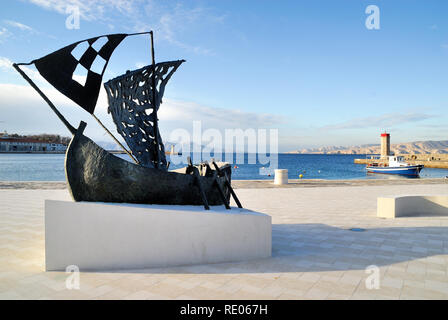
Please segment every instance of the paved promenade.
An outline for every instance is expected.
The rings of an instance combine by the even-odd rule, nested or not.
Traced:
[[[68,275],[63,272],[44,272],[44,199],[70,200],[67,190],[28,190],[0,189],[0,299],[448,299],[448,216],[427,216],[405,217],[392,220],[376,218],[376,197],[381,196],[407,194],[448,194],[448,184],[441,179],[437,184],[374,185],[370,186],[346,185],[305,188],[238,188],[237,193],[246,208],[263,212],[272,216],[273,226],[273,257],[248,262],[140,270],[122,272],[80,273],[80,290],[68,290],[65,283]],[[367,289],[366,281],[370,275],[365,268],[372,265],[379,267],[379,289]],[[365,228],[364,232],[349,231],[352,227]]]

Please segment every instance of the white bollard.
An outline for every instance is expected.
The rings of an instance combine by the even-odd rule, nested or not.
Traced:
[[[275,175],[274,184],[279,185],[289,184],[288,183],[288,170],[286,169],[276,169],[275,171]]]

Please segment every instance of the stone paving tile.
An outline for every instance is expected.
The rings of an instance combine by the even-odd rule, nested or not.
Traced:
[[[423,215],[392,220],[376,218],[376,197],[403,194],[448,193],[448,184],[409,185],[327,187],[312,188],[238,189],[238,195],[245,207],[270,214],[273,221],[273,257],[247,262],[108,272],[80,272],[80,290],[69,290],[64,286],[68,275],[63,272],[44,272],[44,199],[70,200],[67,190],[0,190],[0,299],[448,299],[448,216],[427,217]],[[378,266],[380,271],[380,289],[366,289],[366,281],[370,274],[364,269],[372,265]],[[353,227],[365,228],[366,232],[354,232],[347,230]]]
[[[404,283],[403,279],[387,276],[386,276],[381,279],[381,285],[383,286],[390,287],[398,289],[400,289],[403,287]]]
[[[400,298],[403,299],[418,299],[443,300],[448,299],[448,294],[446,294],[430,289],[417,288],[408,286],[405,285],[402,290],[401,293]]]
[[[324,289],[322,289],[318,287],[314,287],[307,291],[307,292],[304,296],[305,299],[315,299],[320,300],[325,299],[329,296],[330,292]]]
[[[92,298],[95,300],[112,300],[123,299],[133,293],[130,293],[132,292],[122,290],[118,288],[114,288],[114,290],[108,291],[103,294],[98,295]],[[163,299],[165,298],[161,298],[159,299]],[[164,299],[168,299],[170,298],[166,298]]]
[[[329,300],[349,300],[351,296],[352,295],[348,295],[340,294],[330,293],[327,297],[326,299]]]
[[[447,281],[443,282],[431,280],[425,280],[425,289],[429,289],[448,295],[448,278]]]
[[[147,291],[142,290],[130,294],[122,298],[125,300],[145,300],[152,299],[156,300],[157,299],[157,295]]]

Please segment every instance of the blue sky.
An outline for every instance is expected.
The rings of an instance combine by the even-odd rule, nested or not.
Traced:
[[[279,128],[280,151],[329,145],[353,145],[379,142],[380,131],[390,130],[393,143],[423,140],[446,140],[448,136],[448,24],[446,20],[448,1],[398,0],[379,1],[345,0],[274,1],[224,0],[204,1],[93,0],[75,1],[47,0],[10,0],[2,2],[0,13],[0,130],[28,133],[49,132],[69,134],[40,99],[10,67],[9,62],[28,62],[76,41],[102,34],[155,30],[157,61],[186,59],[167,87],[160,117],[163,137],[176,127],[191,130],[192,120],[202,120],[204,127],[229,128]],[[104,80],[150,62],[148,36],[127,38],[114,54]],[[43,81],[39,83],[74,125],[82,119],[89,120],[88,133],[93,139],[104,140],[108,138],[85,112],[57,93]],[[380,30],[369,30],[365,27],[366,7],[373,4],[380,8]],[[80,5],[81,17],[79,30],[66,29],[67,5]],[[106,112],[106,99],[100,97],[98,115],[112,130],[114,126]]]

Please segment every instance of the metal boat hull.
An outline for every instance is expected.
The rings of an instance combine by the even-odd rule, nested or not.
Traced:
[[[66,177],[70,193],[75,201],[111,202],[128,203],[155,204],[188,205],[202,205],[203,203],[194,175],[158,170],[137,165],[122,159],[106,151],[84,135],[76,133],[73,138],[67,150],[65,162]],[[199,176],[199,180],[207,198],[209,205],[222,205],[223,201],[216,186],[214,177],[208,176]],[[224,192],[225,198],[228,202],[230,198],[230,191],[225,182],[225,177],[216,177]],[[226,175],[230,183],[231,168],[227,165],[221,169]]]
[[[423,165],[414,165],[416,166],[396,167],[391,167],[371,166],[367,167],[367,171],[368,173],[389,174],[404,175],[411,176],[418,176],[423,168]]]

